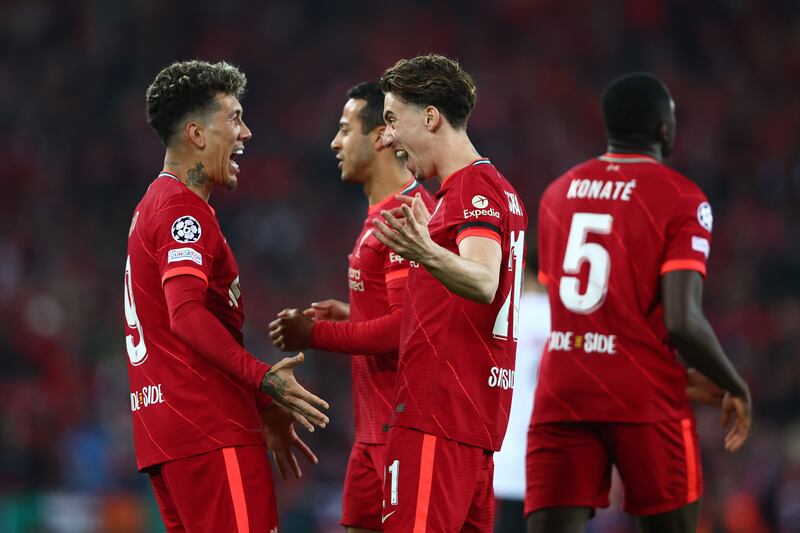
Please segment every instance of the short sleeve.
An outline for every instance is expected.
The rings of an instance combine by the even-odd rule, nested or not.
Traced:
[[[408,261],[403,258],[398,254],[390,249],[386,249],[383,268],[384,267],[385,283],[388,284],[394,281],[407,278],[408,276],[410,266]]]
[[[501,197],[502,193],[479,173],[475,173],[464,178],[453,190],[452,197],[448,202],[448,208],[446,225],[455,231],[455,238],[457,246],[464,239],[471,236],[477,236],[489,238],[502,244],[502,233],[506,222],[504,218],[508,216],[508,199]]]
[[[661,274],[677,270],[694,270],[705,276],[708,257],[710,253],[711,235],[713,223],[712,209],[705,196],[701,194],[682,197],[676,207],[675,214],[667,228],[664,259],[660,270]]]
[[[186,202],[167,206],[161,209],[155,216],[154,232],[155,252],[162,284],[169,278],[180,275],[194,275],[207,283],[211,275],[212,263],[222,239],[217,223],[210,211],[205,207]]]

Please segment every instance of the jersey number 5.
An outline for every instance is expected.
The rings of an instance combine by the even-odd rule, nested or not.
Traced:
[[[564,275],[560,278],[559,295],[565,307],[575,313],[590,314],[599,308],[604,302],[607,292],[611,266],[609,252],[601,244],[585,242],[589,233],[606,235],[611,233],[613,218],[610,214],[574,213],[572,220],[562,267]],[[578,277],[583,261],[588,261],[589,265],[588,282],[584,293],[580,293],[580,281]]]
[[[145,360],[147,356],[147,351],[142,328],[137,315],[133,294],[132,286],[130,256],[128,256],[126,264],[124,280],[125,284],[124,305],[126,321],[129,328],[137,330],[139,342],[135,343],[133,334],[126,335],[126,345],[127,351],[131,364],[135,366],[142,364]]]

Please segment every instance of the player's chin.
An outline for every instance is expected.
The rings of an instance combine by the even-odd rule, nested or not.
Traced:
[[[230,191],[234,191],[237,189],[238,185],[238,178],[234,175],[232,176],[228,176],[223,185],[226,190]]]

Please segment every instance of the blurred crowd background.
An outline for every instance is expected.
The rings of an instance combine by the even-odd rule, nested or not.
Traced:
[[[342,185],[330,145],[349,86],[376,77],[396,59],[434,50],[459,59],[477,81],[478,101],[468,129],[481,154],[490,157],[523,196],[533,223],[544,186],[572,165],[605,151],[599,96],[609,80],[629,70],[651,70],[667,82],[677,102],[678,144],[668,163],[698,182],[710,198],[716,216],[704,307],[729,356],[750,383],[755,403],[755,427],[749,444],[735,456],[724,452],[717,410],[697,408],[706,483],[702,532],[800,532],[800,209],[800,8],[795,0],[542,0],[353,2],[236,0],[185,2],[98,0],[1,0],[0,5],[0,457],[0,529],[4,531],[161,531],[147,479],[135,471],[123,331],[123,277],[127,233],[133,208],[162,165],[163,149],[144,119],[144,90],[158,71],[172,61],[194,57],[240,65],[249,78],[244,117],[255,134],[242,160],[239,191],[214,193],[212,203],[239,262],[247,315],[246,340],[250,349],[272,363],[280,357],[267,341],[266,326],[277,311],[327,297],[347,298],[346,259],[367,208],[361,189]],[[311,351],[299,379],[332,404],[331,427],[307,438],[321,459],[318,466],[305,465],[302,481],[276,481],[283,532],[338,532],[341,485],[353,432],[347,357]],[[590,527],[595,532],[633,531],[630,521],[613,509],[600,514]]]

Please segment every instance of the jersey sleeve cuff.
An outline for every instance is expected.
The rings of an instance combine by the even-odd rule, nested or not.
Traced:
[[[208,279],[205,273],[196,268],[183,266],[181,267],[177,267],[167,270],[163,275],[161,280],[162,286],[167,279],[178,276],[183,275],[191,275],[197,277],[201,279],[208,285]]]
[[[690,270],[699,272],[702,276],[706,277],[706,267],[705,263],[699,260],[691,259],[675,259],[673,260],[669,260],[663,263],[660,271],[661,275],[674,271],[681,270]]]
[[[456,245],[459,245],[462,241],[468,237],[482,237],[491,239],[500,244],[502,244],[498,228],[487,224],[487,225],[492,227],[480,226],[474,226],[466,227],[462,226],[463,229],[460,230],[456,238]]]
[[[409,274],[409,268],[408,267],[404,268],[391,271],[385,274],[385,283],[387,284],[394,281],[407,278]]]

